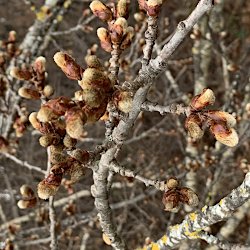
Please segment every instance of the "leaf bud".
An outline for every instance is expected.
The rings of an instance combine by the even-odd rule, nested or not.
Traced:
[[[124,35],[126,32],[128,26],[126,18],[120,17],[111,25],[110,30],[110,35],[112,43],[116,44],[120,44],[122,40]]]
[[[18,79],[19,80],[31,80],[32,76],[32,73],[28,70],[20,69],[17,67],[13,67],[10,71],[10,75],[14,78]]]
[[[96,1],[92,1],[90,5],[90,8],[94,15],[98,17],[101,20],[107,22],[112,20],[112,13],[111,9],[101,2],[102,1],[94,0]]]
[[[111,245],[111,241],[109,237],[104,233],[102,234],[102,238],[105,244],[110,245]]]
[[[40,122],[38,121],[37,116],[38,113],[36,112],[32,112],[29,116],[29,120],[30,122],[33,127],[34,128],[38,130],[39,130],[40,126]]]
[[[147,6],[147,12],[149,16],[158,16],[159,13],[162,5],[162,0],[148,0],[146,4]]]
[[[199,199],[197,195],[194,191],[189,188],[183,187],[185,188],[181,188],[180,192],[181,196],[181,202],[185,203],[192,207],[198,206],[199,202]]]
[[[78,80],[82,79],[81,78],[81,76],[84,70],[81,68],[71,56],[66,53],[62,52],[57,52],[54,56],[54,60],[55,62],[61,69],[69,79]]]
[[[125,35],[120,47],[120,48],[124,50],[125,49],[129,47],[131,43],[134,36],[134,28],[130,26],[128,27],[126,33],[127,31],[126,35]]]
[[[118,0],[117,7],[117,13],[118,17],[121,17],[128,18],[129,13],[128,9],[129,5],[129,1],[127,0]]]
[[[85,60],[87,64],[88,67],[91,68],[101,69],[103,68],[101,63],[96,55],[87,55],[85,58]]]
[[[52,184],[53,183],[49,183],[46,181],[49,177],[49,179],[57,178],[52,174],[51,173],[48,177],[40,182],[37,187],[38,197],[45,200],[49,198],[50,196],[54,196],[58,190],[60,185],[61,181],[57,181]]]
[[[104,114],[106,112],[107,104],[107,100],[106,100],[97,108],[93,108],[87,105],[86,104],[83,108],[83,112],[84,111],[87,117],[87,122],[90,123],[98,121]]]
[[[54,93],[54,88],[50,85],[46,85],[43,90],[43,95],[48,98],[49,97],[53,95]]]
[[[72,184],[73,183],[74,183],[78,181],[85,173],[86,168],[80,163],[78,161],[75,161],[71,162],[69,170],[69,174],[71,178],[70,180]]]
[[[53,152],[55,153],[51,153],[50,158],[51,159],[49,159],[52,164],[58,164],[63,163],[67,161],[67,159],[66,155],[65,155],[61,152]]]
[[[99,107],[105,98],[105,94],[101,91],[93,88],[89,88],[81,91],[77,91],[75,94],[75,98],[80,101],[84,101],[85,103],[91,107]]]
[[[162,203],[163,203],[165,207],[165,211],[177,212],[179,208],[179,196],[175,189],[171,189],[163,193]]]
[[[217,141],[221,142],[221,143],[230,147],[233,147],[237,145],[239,141],[239,139],[237,133],[233,128],[229,128],[222,124],[218,124],[213,124],[210,128],[210,130],[215,137]]]
[[[48,134],[44,135],[39,138],[39,142],[42,147],[48,147],[53,144],[58,144],[60,140],[60,139],[59,135],[55,134]]]
[[[110,52],[112,51],[112,47],[111,38],[109,33],[108,30],[102,27],[97,29],[97,35],[100,41],[101,46],[106,52]]]
[[[40,93],[36,90],[24,87],[20,87],[22,88],[19,88],[18,92],[19,96],[20,96],[27,99],[40,99]]]
[[[36,197],[33,197],[33,198],[26,200],[20,200],[17,202],[17,206],[21,209],[23,209],[32,208],[36,205],[37,201]]]
[[[53,120],[58,119],[59,115],[54,112],[51,108],[45,105],[42,105],[40,109],[37,114],[37,117],[40,122],[48,122]]]
[[[168,179],[166,183],[167,188],[170,189],[178,187],[179,183],[180,182],[176,179],[178,178],[172,177]]]
[[[133,98],[130,92],[126,91],[116,91],[113,96],[115,104],[118,108],[121,111],[125,113],[129,113],[131,111],[132,107]]]
[[[66,148],[70,149],[74,148],[77,142],[77,140],[73,138],[72,138],[67,134],[66,134],[63,140],[63,143]]]
[[[34,192],[31,187],[30,187],[27,185],[22,185],[20,188],[20,192],[24,199],[25,198],[34,197]]]
[[[191,100],[190,107],[194,110],[198,111],[201,110],[209,105],[213,105],[215,101],[215,99],[214,92],[210,89],[204,89],[201,94],[197,95]]]
[[[68,110],[65,115],[66,129],[67,134],[71,137],[75,139],[79,139],[84,136],[85,132],[84,127],[85,122],[86,124],[87,118],[85,114],[81,109],[77,108],[73,108],[69,110]]]
[[[195,140],[198,140],[202,138],[204,134],[204,132],[202,128],[202,122],[197,114],[192,114],[187,117],[185,122],[185,126],[188,131],[190,137]]]
[[[9,32],[8,37],[8,42],[15,42],[16,40],[16,31],[13,30]]]

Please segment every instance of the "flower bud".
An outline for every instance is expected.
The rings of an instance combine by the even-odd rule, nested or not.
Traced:
[[[202,138],[204,134],[204,132],[202,128],[202,122],[199,117],[199,116],[195,114],[192,114],[187,117],[185,122],[185,126],[188,131],[190,137],[195,140],[198,140]]]
[[[40,122],[48,122],[53,120],[58,119],[58,117],[60,116],[55,113],[54,112],[50,107],[44,105],[43,104],[37,114],[37,117]]]
[[[236,125],[236,121],[235,117],[227,112],[221,111],[209,111],[204,114],[214,121],[214,123],[224,123],[230,128],[235,126]]]
[[[199,199],[196,193],[189,188],[181,188],[180,193],[181,194],[180,201],[187,204],[192,207],[198,206],[199,202]]]
[[[134,28],[130,26],[128,27],[126,32],[127,32],[121,44],[120,48],[124,50],[125,49],[129,47],[131,43],[134,36]]]
[[[57,65],[58,65],[68,78],[75,80],[80,80],[81,78],[81,76],[84,70],[79,66],[71,56],[66,53],[62,52],[57,52],[54,56],[54,60]]]
[[[162,0],[148,0],[146,4],[147,4],[147,12],[149,16],[158,16],[159,13],[162,5]]]
[[[96,55],[87,55],[85,58],[85,60],[87,64],[88,67],[91,68],[101,69],[103,68],[101,63],[97,57]]]
[[[27,185],[22,185],[20,188],[20,192],[24,199],[25,198],[34,197],[34,191]]]
[[[165,211],[177,212],[177,211],[179,207],[179,197],[177,192],[173,189],[169,189],[171,190],[166,191],[163,196],[162,200],[162,204],[163,203],[165,207]]]
[[[82,79],[82,80],[78,82],[82,89],[97,88],[101,88],[106,92],[110,90],[111,86],[111,82],[109,78],[101,71],[94,68],[87,68],[83,74]]]
[[[109,7],[108,7],[100,1],[96,0],[94,1],[92,1],[90,5],[90,8],[94,15],[98,17],[101,20],[107,22],[112,20],[112,12]]]
[[[27,200],[20,200],[17,202],[17,206],[21,209],[33,208],[36,204],[37,201],[35,197],[33,199]]]
[[[18,67],[15,67],[10,70],[10,75],[14,78],[18,79],[19,80],[27,80],[27,81],[31,79],[32,77],[32,75],[30,71],[28,70],[19,69]]]
[[[60,140],[60,139],[59,135],[55,134],[48,134],[44,135],[39,138],[39,142],[42,147],[47,147],[53,144],[58,144]]]
[[[18,92],[19,96],[20,96],[27,99],[40,99],[40,93],[36,90],[24,87],[20,87],[22,88],[19,88]]]
[[[49,97],[53,95],[54,93],[54,88],[50,85],[46,85],[43,90],[43,92],[44,96],[48,98]]]
[[[83,164],[87,163],[89,160],[90,156],[88,152],[89,151],[78,149],[74,149],[76,150],[73,150],[70,152],[69,153],[70,156],[76,160]]]
[[[215,101],[215,97],[213,91],[210,89],[204,89],[201,94],[197,95],[191,100],[190,107],[194,110],[198,111],[201,110],[209,105],[213,105]]]
[[[40,122],[38,121],[37,116],[38,113],[36,112],[32,112],[29,116],[29,120],[30,122],[33,127],[34,128],[38,130],[39,130],[40,126]]]
[[[113,96],[115,104],[118,108],[121,111],[125,113],[129,113],[132,108],[132,105],[133,99],[130,92],[126,91],[116,91]]]
[[[89,88],[81,91],[77,91],[75,94],[75,98],[80,101],[84,101],[85,103],[91,107],[99,107],[105,98],[105,94],[101,91],[93,88]]]
[[[111,38],[109,33],[108,30],[102,27],[97,29],[97,35],[100,41],[101,45],[101,46],[106,52],[110,52],[112,51],[112,47]]]
[[[63,143],[66,148],[70,149],[74,148],[77,142],[77,140],[73,138],[72,138],[68,135],[66,134],[63,140]]]
[[[35,71],[39,74],[44,74],[46,70],[45,68],[46,64],[46,60],[45,57],[42,56],[38,56],[40,57],[36,58],[35,62],[33,63],[33,67]]]
[[[233,147],[237,145],[239,141],[239,139],[237,133],[233,128],[229,128],[222,124],[215,124],[210,127],[210,129],[211,131],[215,137],[217,141],[221,142],[221,143],[230,147]]]
[[[125,0],[118,0],[117,7],[117,16],[119,17],[123,17],[127,19],[129,14],[128,9],[129,5],[129,1]]]
[[[79,139],[84,136],[85,132],[84,127],[85,122],[86,124],[87,118],[85,114],[81,109],[77,108],[73,108],[69,110],[68,110],[65,115],[66,129],[66,131],[70,137],[77,139]]]
[[[82,110],[84,111],[87,117],[87,122],[90,123],[98,121],[104,114],[106,112],[107,104],[107,100],[106,100],[97,108],[93,108],[87,105],[84,106]]]
[[[56,179],[56,177],[52,174],[51,173],[48,177],[40,182],[37,187],[37,190],[39,198],[46,200],[47,199],[51,196],[54,196],[58,190],[61,182],[61,180],[59,181],[60,178]],[[48,178],[51,182],[52,183],[47,182],[47,180]]]
[[[176,188],[179,184],[179,181],[176,179],[178,178],[172,177],[168,179],[166,185],[168,189]]]
[[[126,18],[120,17],[111,25],[110,30],[110,35],[112,43],[116,44],[120,44],[122,40],[124,35],[126,32],[128,26]]]

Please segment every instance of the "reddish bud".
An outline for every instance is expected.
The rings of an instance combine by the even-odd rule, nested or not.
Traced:
[[[41,74],[41,75],[45,73],[46,60],[45,57],[40,56],[40,57],[37,58],[33,64],[33,67],[35,71],[39,74]]]
[[[71,56],[66,53],[62,52],[57,52],[54,56],[54,60],[57,65],[58,65],[68,78],[75,80],[80,80],[81,78],[81,76],[84,70],[79,66]]]
[[[205,113],[206,116],[213,120],[214,123],[222,123],[226,124],[230,128],[235,126],[236,125],[236,121],[235,117],[227,112],[221,111],[209,111]]]
[[[210,89],[204,89],[201,94],[197,95],[191,100],[190,107],[194,110],[198,111],[201,110],[209,105],[213,105],[215,101],[215,97],[213,91]]]
[[[132,108],[132,106],[133,98],[131,93],[127,91],[116,91],[113,96],[113,99],[115,104],[118,108],[121,111],[125,113],[129,113]]]
[[[40,99],[40,93],[36,90],[24,87],[20,87],[22,88],[19,88],[18,92],[19,96],[20,96],[27,99],[32,99],[37,100],[35,99]]]
[[[50,174],[47,178],[43,180],[38,184],[37,189],[38,194],[39,198],[43,199],[47,199],[51,196],[54,196],[58,190],[61,182],[61,180],[59,181],[60,178],[56,180],[56,177],[52,174]],[[48,180],[50,181],[47,181]]]
[[[127,0],[118,0],[117,6],[116,10],[117,8],[117,16],[120,17],[128,18],[129,13],[128,9],[129,5],[129,1]]]
[[[15,67],[10,70],[10,75],[14,78],[18,79],[19,80],[30,80],[32,77],[32,73],[28,70],[19,69],[18,67]]]
[[[112,47],[111,38],[109,33],[107,29],[101,27],[97,29],[97,35],[100,41],[101,45],[101,46],[106,52],[110,52],[112,51]]]
[[[188,204],[188,205],[193,207],[198,206],[199,202],[199,199],[196,193],[189,188],[181,188],[180,191],[180,201],[184,203]]]
[[[189,134],[192,139],[197,140],[201,139],[203,137],[204,133],[203,129],[202,128],[202,122],[197,114],[192,114],[187,117],[185,122],[185,126],[188,131]]]
[[[128,26],[126,18],[120,17],[110,26],[110,34],[112,43],[116,44],[120,44],[122,40],[124,35],[126,32]]]
[[[103,21],[107,22],[112,20],[112,12],[109,7],[108,7],[100,1],[96,0],[94,1],[92,1],[90,5],[90,8],[94,15],[96,16]]]

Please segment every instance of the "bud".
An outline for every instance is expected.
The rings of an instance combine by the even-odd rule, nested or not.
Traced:
[[[51,152],[50,158],[51,159],[49,159],[52,164],[58,164],[65,163],[67,161],[67,157],[61,152],[53,152],[52,154]]]
[[[54,56],[54,60],[55,62],[61,69],[69,79],[78,80],[82,79],[81,78],[81,76],[84,70],[79,66],[71,56],[66,53],[62,52],[57,52]]]
[[[20,192],[23,197],[23,198],[27,198],[34,197],[34,191],[27,185],[22,185],[20,188]]]
[[[176,179],[178,178],[172,177],[168,179],[166,185],[168,189],[170,189],[178,187],[179,183],[180,182]]]
[[[185,126],[188,131],[190,137],[195,140],[198,140],[202,138],[204,134],[204,132],[202,128],[202,122],[199,117],[199,116],[195,114],[192,114],[187,117],[185,122]]]
[[[37,201],[36,197],[31,198],[33,199],[25,200],[19,200],[17,204],[17,206],[21,209],[23,209],[32,208],[36,205]]]
[[[158,16],[159,13],[162,5],[162,0],[148,0],[146,4],[147,6],[147,12],[149,16]]]
[[[134,18],[136,22],[143,22],[145,18],[145,17],[144,13],[140,12],[138,12],[134,14]]]
[[[32,112],[29,116],[29,120],[30,122],[33,127],[34,128],[38,130],[39,130],[40,126],[40,122],[38,121],[37,116],[38,113],[36,112]]]
[[[46,70],[45,68],[46,64],[46,60],[45,57],[41,56],[37,58],[36,59],[34,63],[33,62],[33,67],[35,71],[39,74],[44,74]]]
[[[124,50],[125,49],[129,47],[131,43],[134,36],[134,28],[130,26],[128,27],[126,32],[127,32],[121,44],[120,48]]]
[[[63,140],[63,143],[66,148],[70,149],[74,148],[77,142],[77,140],[73,138],[72,138],[68,135],[66,134]]]
[[[32,73],[28,70],[19,69],[18,67],[15,67],[10,70],[10,75],[14,78],[18,79],[19,80],[27,80],[27,81],[31,79],[32,77]]]
[[[3,153],[8,152],[8,148],[9,144],[7,140],[2,136],[0,134],[0,152]]]
[[[101,20],[107,22],[112,20],[112,12],[109,7],[108,7],[100,1],[96,0],[94,1],[92,1],[90,5],[90,8],[94,15],[98,17]]]
[[[71,183],[74,183],[78,181],[81,177],[82,176],[85,174],[85,169],[86,169],[82,164],[77,161],[72,161],[74,162],[71,162],[69,170],[69,174],[71,178],[70,179]]]
[[[68,110],[65,115],[66,128],[66,132],[68,133],[70,137],[77,139],[79,139],[84,136],[85,132],[84,127],[85,122],[86,124],[87,118],[85,114],[81,109],[77,108],[73,108],[69,110]]]
[[[51,108],[45,105],[42,105],[40,109],[37,114],[37,117],[40,122],[47,122],[60,118],[58,117],[60,116],[55,113],[54,112]]]
[[[87,105],[84,106],[83,110],[85,113],[87,117],[87,122],[90,123],[98,121],[104,114],[106,112],[107,104],[107,100],[106,100],[97,108],[93,108]]]
[[[213,123],[222,123],[226,124],[228,128],[234,127],[236,125],[236,121],[235,117],[227,112],[221,111],[209,111],[204,114],[215,122]]]
[[[59,135],[55,134],[48,134],[44,135],[39,138],[39,142],[42,147],[47,147],[53,144],[58,144],[60,140],[60,139]]]
[[[102,27],[97,29],[97,35],[100,41],[101,45],[101,46],[106,52],[110,52],[112,51],[112,47],[111,38],[109,33],[108,30]]]
[[[133,100],[131,93],[127,91],[116,91],[113,96],[115,104],[118,108],[121,111],[125,113],[129,113],[132,108],[132,104]]]
[[[74,149],[76,150],[73,150],[70,152],[69,153],[70,156],[79,162],[83,164],[85,164],[89,161],[90,157],[89,153],[87,152],[89,151],[78,149]]]
[[[47,178],[43,180],[38,184],[37,189],[38,194],[39,198],[46,200],[47,199],[51,196],[54,196],[58,190],[61,182],[61,179],[59,182],[59,177],[57,181],[56,178],[53,174],[50,174]],[[52,180],[53,184],[52,182],[51,184],[46,181],[47,179]],[[54,182],[53,180],[54,178]]]
[[[44,96],[48,98],[49,97],[53,95],[54,93],[54,88],[50,85],[46,85],[43,90],[43,92]]]
[[[117,13],[118,17],[123,17],[127,19],[129,14],[128,9],[129,5],[129,1],[125,0],[118,0],[117,7]]]
[[[215,97],[213,91],[210,89],[204,89],[201,94],[197,95],[191,100],[190,107],[194,110],[198,111],[201,110],[209,105],[213,105],[215,101]]]
[[[107,245],[111,245],[111,241],[109,237],[104,233],[102,235],[103,242],[104,241]]]
[[[8,37],[8,42],[15,42],[16,40],[16,31],[13,30],[9,32]]]
[[[82,89],[89,89],[94,87],[95,88],[102,88],[105,92],[109,91],[111,87],[111,83],[109,78],[105,75],[103,71],[98,70],[94,68],[87,68],[83,74],[82,79],[82,80],[78,82]]]
[[[85,60],[87,64],[88,67],[91,68],[101,69],[103,68],[101,63],[97,57],[96,55],[87,55],[85,58]]]
[[[24,87],[20,87],[22,88],[19,88],[18,92],[19,96],[20,96],[27,99],[40,99],[40,93],[36,90]]]
[[[112,43],[116,44],[120,44],[122,40],[124,35],[126,32],[128,26],[126,18],[120,17],[111,25],[110,30],[110,34]]]
[[[192,207],[198,206],[199,202],[199,199],[196,193],[189,188],[184,188],[186,187],[182,188],[181,187],[180,193],[181,197],[180,195],[180,201],[187,204]]]
[[[217,141],[221,142],[221,143],[230,147],[233,147],[237,145],[239,141],[239,139],[237,133],[233,128],[229,128],[222,124],[215,124],[210,127],[210,129],[211,131],[215,137]]]
[[[171,189],[167,191],[163,194],[162,203],[163,203],[165,207],[165,211],[177,212],[179,207],[179,195],[176,191],[175,189]]]

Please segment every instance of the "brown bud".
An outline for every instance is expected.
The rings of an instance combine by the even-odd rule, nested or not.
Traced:
[[[48,176],[48,177],[40,182],[37,187],[37,190],[39,198],[43,199],[47,199],[51,196],[54,196],[58,190],[60,185],[60,182],[58,185],[57,181],[55,184],[51,184],[47,183],[46,179],[49,177],[50,178],[52,178]]]
[[[37,201],[36,197],[33,197],[33,198],[26,200],[19,200],[17,204],[17,206],[21,209],[23,209],[32,208],[36,205]]]
[[[134,36],[134,28],[130,26],[127,29],[126,33],[122,42],[120,48],[124,50],[125,49],[129,47],[131,43]]]
[[[118,17],[123,17],[127,19],[129,14],[128,8],[129,6],[129,1],[127,0],[118,0],[117,7],[117,13]]]
[[[202,122],[199,117],[199,116],[195,114],[192,114],[187,117],[185,122],[185,126],[188,131],[190,137],[195,140],[198,140],[202,138],[204,134],[204,132],[202,128]]]
[[[110,26],[110,35],[112,43],[116,44],[120,44],[122,40],[124,35],[126,32],[128,26],[126,18],[120,17]]]
[[[111,86],[111,82],[109,78],[104,74],[104,72],[94,68],[87,68],[83,74],[82,79],[82,80],[78,82],[82,89],[98,88],[103,88],[101,89],[107,92],[110,90]]]
[[[162,5],[162,0],[148,0],[146,4],[147,4],[147,12],[149,16],[158,16],[159,13]]]
[[[48,122],[56,119],[60,116],[54,112],[51,108],[45,105],[43,105],[38,112],[37,115],[38,120],[42,122]]]
[[[224,123],[230,128],[235,126],[236,125],[236,121],[235,117],[227,112],[221,111],[209,111],[205,113],[206,116],[213,120],[213,122],[218,123]]]
[[[87,55],[85,58],[85,60],[87,64],[88,67],[91,68],[101,69],[103,68],[101,63],[97,57],[96,55]]]
[[[34,197],[34,192],[31,187],[30,187],[27,185],[22,185],[20,188],[20,192],[23,197],[26,198]]]
[[[86,88],[81,91],[77,91],[75,94],[75,96],[76,100],[80,101],[84,101],[85,103],[91,107],[99,107],[103,101],[106,97],[104,92],[103,91],[92,88]]]
[[[46,85],[43,90],[43,92],[44,96],[48,98],[49,97],[53,95],[54,93],[54,88],[50,85]]]
[[[105,244],[110,245],[111,245],[111,241],[109,237],[104,233],[102,234],[102,238],[105,243]]]
[[[172,177],[168,179],[166,185],[168,189],[170,189],[178,187],[179,183],[180,182],[176,179],[178,178]]]
[[[40,126],[40,123],[38,119],[37,118],[37,114],[39,113],[35,112],[32,112],[29,116],[29,120],[31,124],[33,127],[34,128],[38,130],[39,130]]]
[[[198,206],[199,202],[199,199],[196,193],[189,188],[181,188],[180,191],[180,201],[184,203],[188,204],[188,205],[193,207]]]
[[[72,161],[70,165],[69,172],[69,176],[70,174],[71,180],[70,178],[71,183],[74,183],[78,181],[81,177],[82,176],[85,174],[85,169],[86,169],[82,164],[77,161]]]
[[[33,63],[33,67],[35,71],[39,74],[44,74],[46,70],[45,68],[46,64],[46,60],[45,57],[42,56],[38,56],[40,57],[36,58],[35,62]]]
[[[64,149],[64,145],[60,143],[60,144],[55,145],[51,145],[50,148],[50,150],[52,154],[55,153],[62,153],[62,152]]]
[[[77,142],[77,140],[73,138],[72,138],[68,135],[66,134],[63,140],[63,143],[66,148],[70,149],[74,148]]]
[[[194,110],[199,111],[197,110],[201,110],[209,105],[213,105],[215,101],[215,97],[213,91],[210,89],[204,89],[201,94],[197,95],[191,100],[190,107]]]
[[[88,152],[89,151],[78,149],[74,149],[76,150],[73,150],[70,152],[69,153],[70,156],[78,161],[83,164],[87,163],[89,160],[90,156]]]
[[[95,15],[100,19],[105,22],[113,20],[112,19],[112,12],[109,7],[108,7],[100,1],[96,0],[94,1],[92,1],[90,5],[90,8],[94,15]]]
[[[165,208],[166,211],[177,212],[177,211],[179,207],[179,195],[176,191],[175,189],[171,189],[167,191],[163,194],[162,203],[164,204]]]
[[[217,141],[221,142],[221,143],[230,147],[233,147],[237,145],[239,141],[239,139],[237,133],[233,128],[229,128],[227,127],[223,124],[215,124],[210,127],[210,129],[211,131],[215,137]]]
[[[73,108],[69,110],[68,110],[65,115],[66,128],[66,132],[68,133],[70,137],[77,139],[79,139],[84,136],[85,132],[84,127],[85,122],[86,124],[87,118],[85,114],[81,109],[77,108]]]
[[[93,108],[87,105],[86,104],[83,108],[83,112],[84,111],[87,117],[87,122],[90,123],[98,121],[104,114],[106,110],[107,106],[107,100],[106,100],[97,108]]]
[[[28,70],[19,69],[18,67],[15,67],[10,70],[10,75],[14,78],[21,80],[30,80],[32,77],[32,73]]]
[[[111,38],[109,33],[108,30],[102,27],[97,29],[97,35],[100,41],[101,45],[101,46],[106,52],[110,52],[112,51],[112,47]]]
[[[27,99],[40,99],[40,93],[36,90],[24,87],[20,87],[22,88],[19,88],[18,92],[19,96],[20,96]]]
[[[58,144],[60,140],[60,136],[56,134],[48,134],[44,135],[39,138],[39,142],[41,146],[46,147],[47,147],[53,144]]]
[[[49,159],[52,164],[58,164],[65,163],[67,160],[67,156],[65,155],[61,152],[53,152],[55,153],[51,153],[50,158],[51,159]]]
[[[130,92],[126,91],[116,91],[113,96],[114,100],[115,103],[119,110],[125,113],[131,112],[130,111],[132,107],[133,98]]]
[[[58,65],[68,78],[75,80],[80,80],[81,78],[81,76],[84,70],[79,66],[71,56],[66,53],[62,52],[57,52],[54,56],[54,60],[57,65]]]

